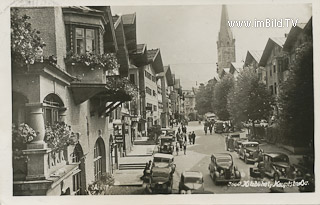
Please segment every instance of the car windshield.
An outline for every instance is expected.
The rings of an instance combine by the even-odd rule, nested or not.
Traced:
[[[156,157],[154,159],[155,164],[157,162],[161,162],[170,163],[170,159],[166,158],[162,158]]]
[[[201,178],[193,177],[187,177],[186,179],[185,177],[184,183],[194,183],[201,184],[202,183],[202,179]]]
[[[278,156],[272,159],[274,160],[271,161],[276,162],[289,162],[289,158],[286,156]]]
[[[164,143],[168,143],[172,142],[172,139],[161,139],[161,142]]]
[[[229,157],[225,157],[227,158],[219,158],[217,159],[217,163],[222,163],[231,162],[231,158]]]
[[[255,148],[258,147],[258,144],[246,144],[245,147],[250,148],[251,147]]]

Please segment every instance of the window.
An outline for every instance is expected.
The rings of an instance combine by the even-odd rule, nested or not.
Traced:
[[[76,28],[76,39],[75,43],[76,51],[77,54],[85,54],[86,52],[95,53],[96,44],[95,37],[95,31],[94,29]]]
[[[270,68],[270,76],[272,76],[272,68]]]
[[[94,147],[94,174],[95,180],[99,180],[102,174],[102,156],[101,149],[99,145],[98,141],[97,141]]]
[[[85,186],[82,182],[81,178],[84,176],[85,176],[85,167],[83,155],[83,151],[81,145],[78,143],[77,143],[72,154],[72,163],[79,163],[79,170],[72,176],[73,186],[73,191],[75,195],[79,195],[84,194]]]
[[[149,93],[147,94],[152,95],[152,92],[150,88],[148,87],[146,87],[146,93]]]
[[[53,94],[48,94],[43,101],[44,107],[44,121],[46,125],[51,125],[59,121],[59,111],[62,111],[62,109],[61,109],[64,105],[62,101],[57,95]]]
[[[133,84],[135,84],[135,75],[134,74],[130,74],[130,82]]]
[[[276,73],[276,65],[273,65],[273,72]]]
[[[157,106],[155,104],[153,107],[154,109],[152,110],[157,111]]]
[[[277,83],[274,83],[274,94],[277,94]]]
[[[153,96],[156,96],[156,93],[154,89],[153,92]]]

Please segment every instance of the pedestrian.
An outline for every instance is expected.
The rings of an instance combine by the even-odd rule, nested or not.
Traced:
[[[181,131],[180,125],[178,128],[178,133],[182,132]]]
[[[186,155],[186,149],[187,147],[186,140],[183,145],[184,151],[184,155]]]
[[[190,131],[188,136],[190,145],[192,144],[192,133]]]
[[[204,128],[205,136],[207,133],[207,125],[205,123]]]
[[[192,138],[193,144],[195,144],[195,140],[196,136],[193,130],[192,134]]]
[[[182,151],[183,145],[183,140],[181,136],[179,143],[180,147],[181,152]]]
[[[180,139],[180,135],[178,131],[176,134],[176,140],[179,141]]]
[[[185,133],[183,133],[184,141],[187,142],[187,134]]]
[[[176,142],[176,154],[179,155],[179,144],[180,143]]]
[[[210,123],[209,127],[210,135],[212,135],[212,131],[213,127],[211,123]]]

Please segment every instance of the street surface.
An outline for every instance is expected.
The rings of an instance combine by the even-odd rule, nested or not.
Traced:
[[[240,187],[228,186],[228,184],[223,184],[215,185],[211,177],[210,178],[208,167],[210,162],[210,158],[212,153],[221,153],[225,152],[230,153],[233,157],[234,163],[238,168],[241,173],[241,182],[248,181],[261,181],[261,179],[255,178],[251,178],[249,174],[249,168],[254,166],[254,164],[247,164],[242,160],[238,158],[238,154],[236,152],[232,152],[226,151],[225,144],[225,137],[221,134],[212,133],[212,135],[209,134],[205,135],[203,129],[203,124],[199,125],[198,122],[189,122],[189,125],[187,127],[187,134],[191,131],[195,131],[196,136],[196,141],[195,145],[188,144],[186,156],[183,152],[184,151],[180,151],[178,157],[174,151],[176,170],[174,176],[173,193],[177,194],[180,178],[181,173],[184,171],[198,171],[202,172],[204,179],[204,183],[205,191],[209,191],[216,194],[231,193],[266,193],[271,191],[268,187]],[[271,151],[275,151],[273,147],[268,145],[264,146],[263,143],[260,147],[266,152]],[[295,186],[295,188],[286,188],[284,192],[298,192],[298,190]],[[274,183],[270,179],[264,177],[263,181]]]

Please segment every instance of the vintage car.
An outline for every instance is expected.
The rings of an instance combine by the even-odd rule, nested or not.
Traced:
[[[231,154],[227,153],[218,153],[216,154],[212,154],[211,159],[211,161],[209,165],[209,169],[210,175],[212,178],[215,184],[217,184],[220,182],[239,182],[241,179],[241,175],[237,168],[234,164],[233,159]]]
[[[234,151],[237,153],[239,153],[241,144],[244,142],[247,142],[248,140],[248,138],[238,138],[240,139],[236,139],[234,142]]]
[[[262,160],[262,154],[263,150],[259,148],[259,144],[258,142],[254,142],[250,141],[251,142],[242,142],[240,146],[239,154],[239,158],[244,160],[247,165],[250,162],[254,162],[252,163],[258,162]]]
[[[160,144],[158,145],[158,149],[160,153],[164,153],[171,154],[174,152],[174,146],[173,144],[174,140],[172,136],[161,136],[160,139]]]
[[[161,136],[174,136],[175,134],[175,130],[172,128],[161,128]]]
[[[184,194],[194,194],[203,193],[204,191],[204,182],[202,173],[197,171],[184,171],[181,175],[180,181],[179,184],[179,193]]]
[[[253,177],[262,177],[267,176],[271,178],[275,181],[279,181],[283,182],[288,181],[292,181],[301,179],[301,177],[296,168],[290,164],[289,159],[289,158],[286,154],[277,152],[272,152],[274,153],[264,153],[262,157],[264,157],[262,161],[258,163],[257,167],[251,167],[250,170],[250,176]]]
[[[153,157],[153,161],[151,169],[151,173],[150,182],[146,189],[148,189],[150,193],[171,193],[172,191],[173,179],[173,174],[175,170],[176,165],[173,163],[174,159],[173,155],[168,154],[156,153],[155,153]]]
[[[235,146],[235,141],[240,139],[240,134],[234,134],[230,135],[227,135],[226,140],[225,138],[226,144],[226,150],[229,151],[234,151],[235,147],[234,144]]]
[[[214,132],[217,133],[223,133],[224,131],[224,123],[220,121],[216,121],[218,122],[215,122],[214,127]]]

